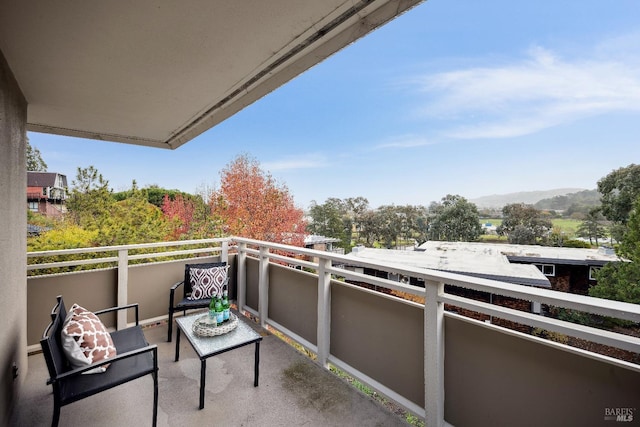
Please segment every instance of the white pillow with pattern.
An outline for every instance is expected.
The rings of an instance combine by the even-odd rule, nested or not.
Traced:
[[[104,325],[96,315],[90,311],[85,309],[77,304],[74,304],[69,311],[62,328],[61,335],[63,350],[73,368],[81,368],[100,361],[111,358],[116,357],[116,349],[110,334]],[[109,365],[107,364],[84,373],[100,373],[105,372]]]
[[[229,265],[214,267],[206,268],[193,268],[189,269],[190,281],[192,290],[187,299],[191,300],[206,299],[211,298],[215,295],[221,296],[226,279]]]

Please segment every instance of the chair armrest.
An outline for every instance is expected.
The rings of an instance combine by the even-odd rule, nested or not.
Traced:
[[[172,310],[174,306],[174,298],[175,290],[179,287],[183,285],[184,285],[184,281],[182,281],[175,283],[170,289],[170,297],[169,306],[170,310]]]
[[[144,347],[119,354],[112,358],[106,359],[84,367],[71,370],[60,374],[55,377],[48,380],[46,384],[51,384],[57,381],[63,380],[75,376],[80,375],[87,371],[125,359],[149,352],[153,352],[154,368],[157,369],[157,344],[152,345],[148,345]]]
[[[94,312],[95,315],[99,315],[111,312],[133,308],[135,309],[135,321],[136,327],[139,323],[139,307],[138,303],[132,303],[132,304],[104,309],[97,311]]]
[[[173,291],[175,291],[178,287],[183,285],[184,283],[184,281],[179,281],[181,282],[178,282],[171,286],[170,290]]]

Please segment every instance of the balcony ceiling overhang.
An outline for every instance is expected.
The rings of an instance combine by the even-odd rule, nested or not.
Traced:
[[[91,2],[76,0],[63,1],[23,0],[0,3],[0,47],[28,103],[27,129],[32,131],[166,148],[176,148],[229,117],[344,47],[417,4],[423,0],[278,0],[260,1],[184,0],[179,2],[161,1],[114,1]]]

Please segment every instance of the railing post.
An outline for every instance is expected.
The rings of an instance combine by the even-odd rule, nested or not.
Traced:
[[[259,292],[258,309],[260,321],[260,325],[264,328],[268,317],[268,302],[269,280],[269,248],[260,246],[259,274]]]
[[[237,262],[237,275],[236,279],[237,289],[237,299],[238,311],[241,312],[243,311],[246,304],[246,247],[247,247],[246,243],[239,243],[237,247],[238,251]]]
[[[431,281],[425,281],[425,297],[424,320],[425,339],[424,346],[425,361],[424,361],[426,425],[439,427],[444,425],[444,308],[444,304],[438,301],[438,296],[444,292],[444,284]]]
[[[317,348],[317,356],[318,362],[323,368],[328,368],[328,359],[330,351],[331,312],[331,276],[328,270],[331,266],[331,260],[323,258],[318,261],[319,266],[318,275],[318,295]]]
[[[221,245],[221,260],[222,262],[226,262],[228,266],[228,257],[229,245],[228,241],[223,241]]]
[[[118,252],[118,272],[117,295],[117,306],[123,306],[128,304],[128,249],[120,249]],[[118,330],[123,329],[127,327],[127,310],[119,310],[117,313],[117,324],[116,326]]]

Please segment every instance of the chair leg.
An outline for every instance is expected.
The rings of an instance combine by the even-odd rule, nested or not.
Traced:
[[[168,342],[172,342],[172,338],[173,318],[173,307],[171,307],[169,308],[168,327],[168,336],[167,340]]]
[[[153,427],[157,427],[157,423],[158,401],[158,372],[156,371],[151,375],[153,375],[154,383],[154,390],[153,423]]]
[[[54,409],[52,421],[52,427],[57,427],[59,423],[60,413],[60,405],[57,398],[54,397]]]

